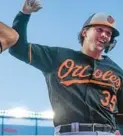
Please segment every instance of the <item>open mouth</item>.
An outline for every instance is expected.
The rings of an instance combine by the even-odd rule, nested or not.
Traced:
[[[101,41],[97,40],[96,45],[98,49],[103,50],[105,46],[105,42],[103,41]]]
[[[102,46],[105,44],[105,43],[101,41],[97,41],[97,45]]]
[[[97,40],[97,45],[103,47],[106,43],[104,40]]]

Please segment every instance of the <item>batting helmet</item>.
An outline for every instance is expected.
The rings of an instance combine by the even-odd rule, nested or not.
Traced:
[[[94,14],[90,16],[86,22],[84,23],[83,28],[87,27],[88,26],[100,25],[104,25],[109,27],[112,28],[113,32],[113,35],[114,37],[119,36],[119,32],[115,27],[115,20],[112,16],[105,13],[94,13]]]

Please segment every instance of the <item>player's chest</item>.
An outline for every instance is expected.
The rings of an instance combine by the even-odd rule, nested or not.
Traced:
[[[57,70],[57,75],[59,79],[60,82],[65,85],[68,86],[75,84],[81,84],[90,83],[99,85],[106,86],[110,87],[116,90],[118,90],[119,89],[121,85],[121,81],[119,75],[118,77],[119,73],[118,74],[117,70],[110,66],[110,65],[93,60],[89,61],[85,60],[80,61],[74,60],[70,58],[64,60],[58,65]]]

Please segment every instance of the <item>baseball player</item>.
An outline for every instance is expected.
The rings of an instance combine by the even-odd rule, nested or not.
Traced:
[[[19,37],[18,33],[12,28],[5,24],[6,23],[0,22],[0,53],[2,53],[2,51],[3,51],[10,47],[16,43]]]
[[[59,47],[51,47],[46,45],[42,45],[33,43],[27,41],[27,25],[30,19],[31,13],[39,11],[41,7],[40,3],[36,0],[26,0],[22,9],[17,15],[14,20],[13,24],[13,28],[19,33],[19,40],[14,46],[9,49],[9,53],[18,59],[27,63],[33,66],[41,71],[45,77],[48,88],[50,101],[54,112],[55,112],[55,116],[53,120],[55,128],[55,134],[58,135],[107,135],[114,134],[116,129],[115,114],[119,112],[119,113],[123,113],[123,100],[123,87],[123,72],[121,68],[107,56],[103,55],[103,51],[107,53],[115,47],[116,43],[116,37],[119,36],[119,31],[115,27],[115,19],[110,15],[103,13],[96,13],[89,17],[89,19],[85,22],[79,35],[79,41],[82,47],[82,51],[76,51],[71,49]]]

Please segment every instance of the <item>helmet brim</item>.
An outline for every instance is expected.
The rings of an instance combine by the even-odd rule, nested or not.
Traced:
[[[112,33],[113,37],[116,37],[120,35],[119,31],[115,28],[109,25],[110,24],[100,23],[92,23],[87,25],[84,27],[88,27],[100,25],[103,26],[101,25],[109,27],[113,30],[113,35]]]

